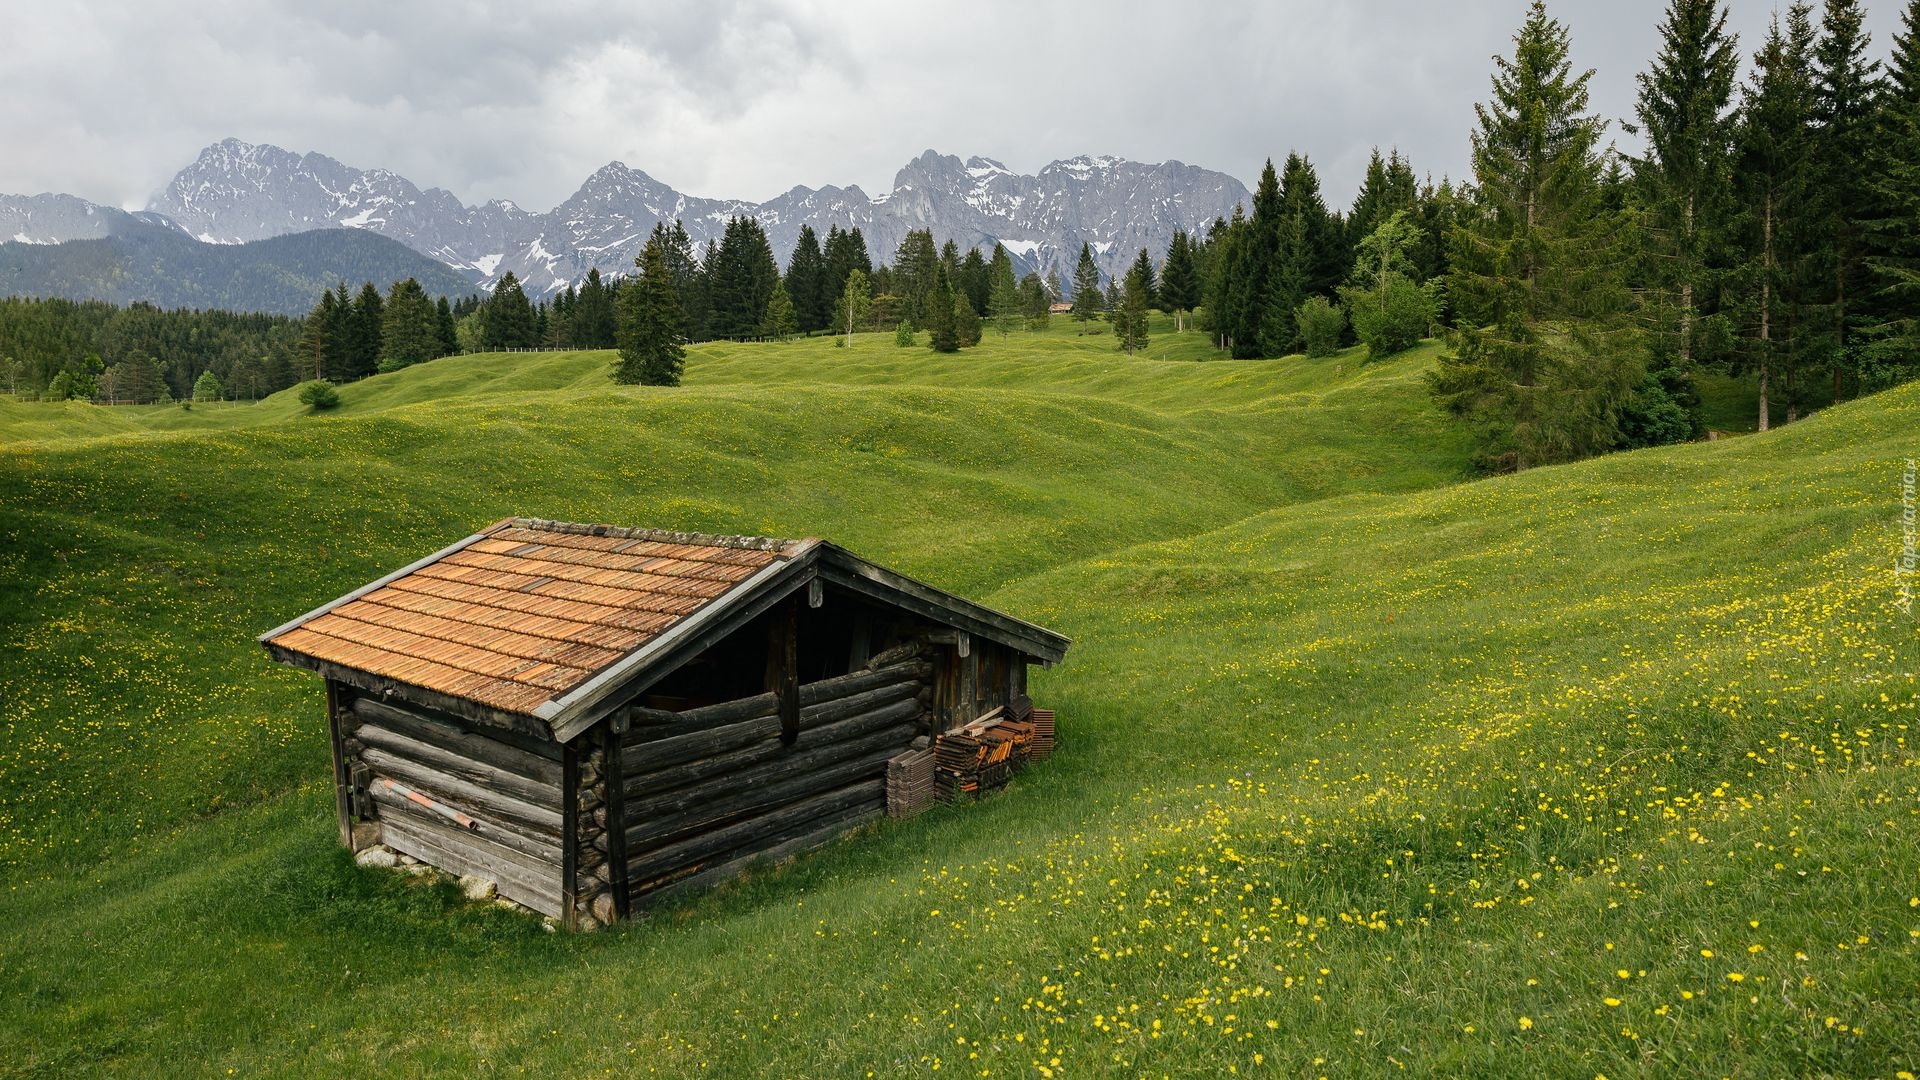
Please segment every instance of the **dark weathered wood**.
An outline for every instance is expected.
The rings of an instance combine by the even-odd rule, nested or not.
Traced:
[[[410,786],[415,786],[473,816],[483,820],[495,816],[556,838],[560,835],[562,813],[559,807],[536,805],[503,793],[491,791],[427,765],[373,746],[367,746],[361,755],[377,775],[388,776]]]
[[[769,651],[769,688],[775,693],[783,743],[790,746],[797,740],[800,728],[800,706],[797,671],[797,605],[790,600],[784,609],[784,618],[776,617],[773,626],[773,641]]]
[[[366,722],[356,732],[354,738],[369,747],[375,747],[426,765],[488,789],[501,792],[535,805],[559,808],[562,790],[557,783],[545,783],[510,770],[481,762],[458,752],[441,748],[390,729],[383,724]]]
[[[557,786],[560,779],[559,744],[540,744],[493,730],[475,732],[450,721],[403,705],[360,697],[352,703],[353,714],[362,722],[376,723],[405,735],[479,761]],[[539,746],[539,752],[528,746]]]
[[[629,770],[654,770],[738,750],[780,733],[779,720],[766,716],[743,722],[680,735],[627,744],[632,753]],[[823,707],[867,691],[912,684],[900,680],[901,667],[830,680],[842,692],[838,695],[807,691],[825,684],[815,683],[800,687],[801,712],[800,727],[803,732],[820,722]]]
[[[774,714],[777,708],[777,698],[772,692],[760,694],[678,712],[634,706],[626,710],[634,729],[630,729],[629,738],[634,741],[659,736],[659,733],[637,729],[662,727],[676,729],[665,734],[689,732]]]
[[[673,898],[717,885],[738,876],[759,865],[772,865],[823,846],[840,836],[882,816],[882,810],[875,807],[857,806],[852,808],[809,821],[769,837],[766,846],[735,857],[729,861],[694,873],[648,892],[640,901],[649,907]]]
[[[383,819],[383,840],[391,847],[453,874],[477,876],[493,882],[500,894],[550,916],[561,916],[560,881],[556,869],[531,866],[523,855],[440,822],[428,814],[390,816]]]
[[[846,739],[792,752],[748,768],[733,770],[702,783],[631,799],[626,806],[627,820],[635,827],[644,828],[649,821],[698,807],[713,806],[751,796],[761,788],[792,780],[805,781],[816,771],[897,741],[903,751],[917,732],[918,707],[905,710],[882,711],[867,729]]]
[[[866,606],[862,605],[856,608],[852,618],[849,653],[847,666],[850,671],[857,671],[866,666],[870,657],[872,641],[872,614]]]
[[[927,643],[923,637],[898,644],[871,656],[864,665],[869,670],[877,670],[897,664],[918,660],[924,663],[928,650]]]
[[[556,839],[520,829],[503,822],[480,821],[477,829],[467,831],[525,855],[557,870],[562,860],[562,850]],[[380,807],[383,822],[397,815],[438,816],[382,784],[376,783],[369,788],[369,798]]]
[[[740,769],[789,751],[769,734],[757,742],[736,750],[662,768],[652,768],[652,759],[636,752],[627,758],[626,792],[630,796],[660,792]],[[848,699],[813,706],[802,713],[803,747],[860,734],[873,726],[860,722],[885,707],[909,699],[917,701],[918,683],[906,683],[885,687]]]
[[[676,815],[639,821],[626,837],[631,859],[690,838],[726,827],[736,822],[855,781],[884,776],[887,761],[906,747],[917,734],[915,727],[905,725],[839,748],[838,761],[817,764],[806,773],[755,785],[751,790],[693,805]]]
[[[635,708],[628,711],[636,724],[626,735],[628,746],[777,715],[778,699],[774,693],[770,692],[680,712]],[[904,657],[879,667],[800,685],[798,698],[803,707],[912,679],[924,679],[932,673],[932,665],[909,651]]]
[[[609,839],[611,868],[607,883],[613,894],[617,917],[625,919],[629,913],[629,894],[626,885],[627,854],[624,825],[626,821],[624,757],[620,735],[608,727],[604,741],[604,761],[603,782],[606,791],[607,833]]]
[[[630,866],[630,879],[636,889],[643,890],[666,874],[751,844],[798,822],[866,803],[884,802],[884,779],[859,783],[822,794],[652,852],[633,860]]]
[[[336,798],[336,811],[341,845],[354,851],[353,833],[352,788],[342,726],[342,719],[347,691],[334,680],[325,680],[325,706],[328,720]]]
[[[818,572],[830,582],[885,604],[890,604],[939,623],[991,640],[1000,641],[1038,658],[1056,660],[1063,657],[1069,640],[1034,626],[965,602],[896,574],[869,565],[858,569],[823,563]]]
[[[562,852],[559,880],[559,918],[568,930],[578,929],[582,912],[580,886],[579,790],[580,786],[579,748],[571,741],[562,748],[562,805],[560,817],[560,837]]]

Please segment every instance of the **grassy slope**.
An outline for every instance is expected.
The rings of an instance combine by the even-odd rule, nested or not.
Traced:
[[[1450,488],[1462,457],[1419,395],[1421,356],[1367,369],[1347,361],[1160,366],[1062,336],[939,361],[873,340],[701,350],[680,393],[607,390],[592,358],[541,357],[533,388],[498,394],[454,361],[432,372],[459,401],[417,407],[419,371],[350,388],[346,416],[223,433],[47,443],[0,454],[4,559],[0,838],[11,887],[0,899],[0,998],[21,1006],[0,1037],[0,1071],[145,1073],[184,1059],[251,1073],[473,1071],[830,1074],[878,1070],[1317,1072],[1885,1073],[1913,1066],[1902,1040],[1915,1026],[1919,779],[1910,744],[1919,638],[1890,605],[1897,465],[1920,409],[1914,388],[1841,408],[1764,438],[1668,449]],[[983,806],[905,822],[639,927],[573,940],[354,868],[333,848],[313,685],[256,657],[250,634],[478,524],[509,512],[821,535],[1075,634],[1075,654],[1037,688],[1064,716],[1063,755]]]

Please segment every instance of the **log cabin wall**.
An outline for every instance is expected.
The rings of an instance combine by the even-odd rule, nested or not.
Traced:
[[[923,733],[934,669],[919,644],[884,651],[855,672],[797,685],[798,736],[784,740],[780,693],[773,692],[678,712],[632,707],[627,710],[628,730],[619,738],[621,823],[598,842],[602,855],[618,854],[625,868],[627,906],[637,908],[683,889],[702,887],[735,875],[759,859],[777,859],[813,847],[885,812],[885,764]]]
[[[547,915],[566,918],[566,820],[569,816],[565,789],[569,764],[560,745],[493,730],[398,700],[358,696],[350,687],[330,685],[336,734],[336,776],[348,786],[340,801],[342,812],[378,826],[378,841],[448,872],[490,879],[500,894]],[[357,849],[375,841],[355,828],[349,844]]]

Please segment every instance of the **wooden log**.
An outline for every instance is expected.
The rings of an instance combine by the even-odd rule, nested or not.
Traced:
[[[904,699],[808,732],[800,746],[767,755],[758,746],[750,753],[732,755],[725,759],[697,762],[671,770],[632,777],[625,788],[626,810],[630,824],[656,812],[659,799],[669,797],[680,800],[703,797],[705,792],[723,792],[765,774],[804,772],[812,763],[830,758],[836,747],[868,737],[874,732],[916,722],[921,712],[917,700]]]
[[[346,733],[343,720],[351,716],[345,707],[346,690],[342,685],[330,680],[325,680],[325,707],[328,720],[336,799],[336,814],[341,844],[350,851],[354,851],[352,788],[345,744]]]
[[[431,767],[474,784],[510,795],[534,805],[559,809],[561,799],[559,786],[540,781],[419,740],[370,721],[358,728],[356,736],[363,744]]]
[[[561,768],[557,756],[550,758],[505,742],[491,735],[472,732],[413,710],[366,698],[353,701],[352,712],[364,723],[377,724],[386,729],[459,755],[557,788],[561,780]]]
[[[623,793],[632,796],[656,793],[753,765],[777,757],[787,749],[776,741],[764,738],[759,742],[744,748],[662,768],[653,767],[653,761],[642,758],[630,765]],[[863,708],[855,712],[845,712],[844,708],[857,699],[824,703],[802,713],[803,748],[861,734],[875,726],[871,722],[882,710],[907,700],[919,701],[906,695],[918,684],[907,683],[857,696]]]
[[[556,839],[560,836],[562,815],[559,809],[535,805],[514,797],[485,789],[426,765],[369,745],[363,752],[363,758],[378,775],[390,776],[410,786],[417,786],[482,820],[493,817],[512,822]]]
[[[504,823],[479,821],[477,830],[467,830],[482,838],[525,855],[557,870],[561,857],[561,849],[556,839],[514,828]],[[368,790],[372,800],[381,808],[382,820],[389,820],[394,814],[408,814],[434,816],[431,812],[413,803],[403,795],[377,782]]]
[[[777,694],[769,692],[753,696],[677,713],[633,707],[628,712],[635,726],[626,734],[626,743],[630,746],[699,731],[747,722],[778,715]],[[931,663],[909,657],[871,670],[865,670],[801,685],[799,689],[799,703],[803,708],[900,682],[926,678],[933,672]]]
[[[526,866],[523,856],[423,815],[416,816],[396,816],[383,819],[383,840],[390,846],[449,873],[482,877],[493,882],[498,893],[552,917],[561,915],[558,873]]]
[[[898,714],[860,736],[788,754],[753,767],[722,775],[702,783],[627,801],[629,850],[633,850],[636,831],[647,830],[652,823],[690,811],[711,812],[790,782],[805,783],[817,779],[813,774],[842,762],[893,745],[896,753],[907,748],[917,730],[915,713],[902,719]]]
[[[670,872],[725,854],[780,832],[794,823],[864,804],[884,804],[885,780],[872,780],[833,790],[649,853],[630,862],[629,879],[636,890],[642,890]]]
[[[914,640],[891,647],[867,659],[865,667],[870,670],[876,670],[896,664],[923,657],[927,650],[927,643],[922,640]]]
[[[712,803],[698,805],[675,816],[639,822],[627,835],[629,851],[646,853],[732,824],[740,819],[762,814],[799,800],[858,781],[884,775],[887,763],[918,730],[910,726],[886,731],[858,751],[804,774],[761,786],[749,793],[727,799],[724,805]]]
[[[726,862],[694,873],[649,891],[642,900],[648,906],[657,905],[671,898],[714,886],[740,875],[758,865],[771,865],[825,845],[835,838],[880,817],[881,811],[873,807],[857,806],[847,810],[817,818],[768,838],[768,846],[738,856]]]

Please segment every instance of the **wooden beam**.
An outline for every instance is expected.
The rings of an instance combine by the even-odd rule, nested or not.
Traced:
[[[569,931],[579,929],[580,914],[579,893],[580,859],[579,830],[579,752],[571,742],[563,745],[562,758],[563,778],[562,782],[561,843],[562,850],[558,917]]]
[[[507,712],[393,679],[295,653],[278,645],[267,644],[267,652],[280,662],[314,671],[324,677],[356,687],[376,698],[396,698],[480,724],[522,734],[538,740],[552,741],[551,732],[545,724],[531,716]]]
[[[524,740],[512,737],[502,738],[493,730],[477,732],[453,722],[393,703],[361,698],[352,702],[351,711],[360,722],[380,726],[459,755],[557,787],[560,782],[559,745],[550,743],[536,744],[550,755],[523,748]]]
[[[610,880],[609,885],[613,898],[616,918],[626,919],[631,909],[627,871],[625,781],[622,736],[610,725],[605,729],[602,778],[606,793],[606,832],[609,843]]]
[[[333,680],[326,680],[324,697],[329,729],[336,796],[336,811],[341,844],[350,851],[354,850],[352,819],[352,788],[344,744],[342,722],[346,707],[346,690]]]
[[[823,584],[817,576],[809,579],[808,586],[808,607],[814,609],[822,608],[824,601]]]
[[[507,794],[537,806],[559,807],[561,798],[558,784],[543,782],[455,751],[444,749],[389,729],[377,723],[365,723],[356,730],[353,738],[363,744],[431,767],[489,790]]]
[[[779,646],[777,681],[775,688],[783,744],[793,746],[800,732],[800,702],[797,667],[797,606],[790,601],[785,610],[784,624],[779,634]]]

